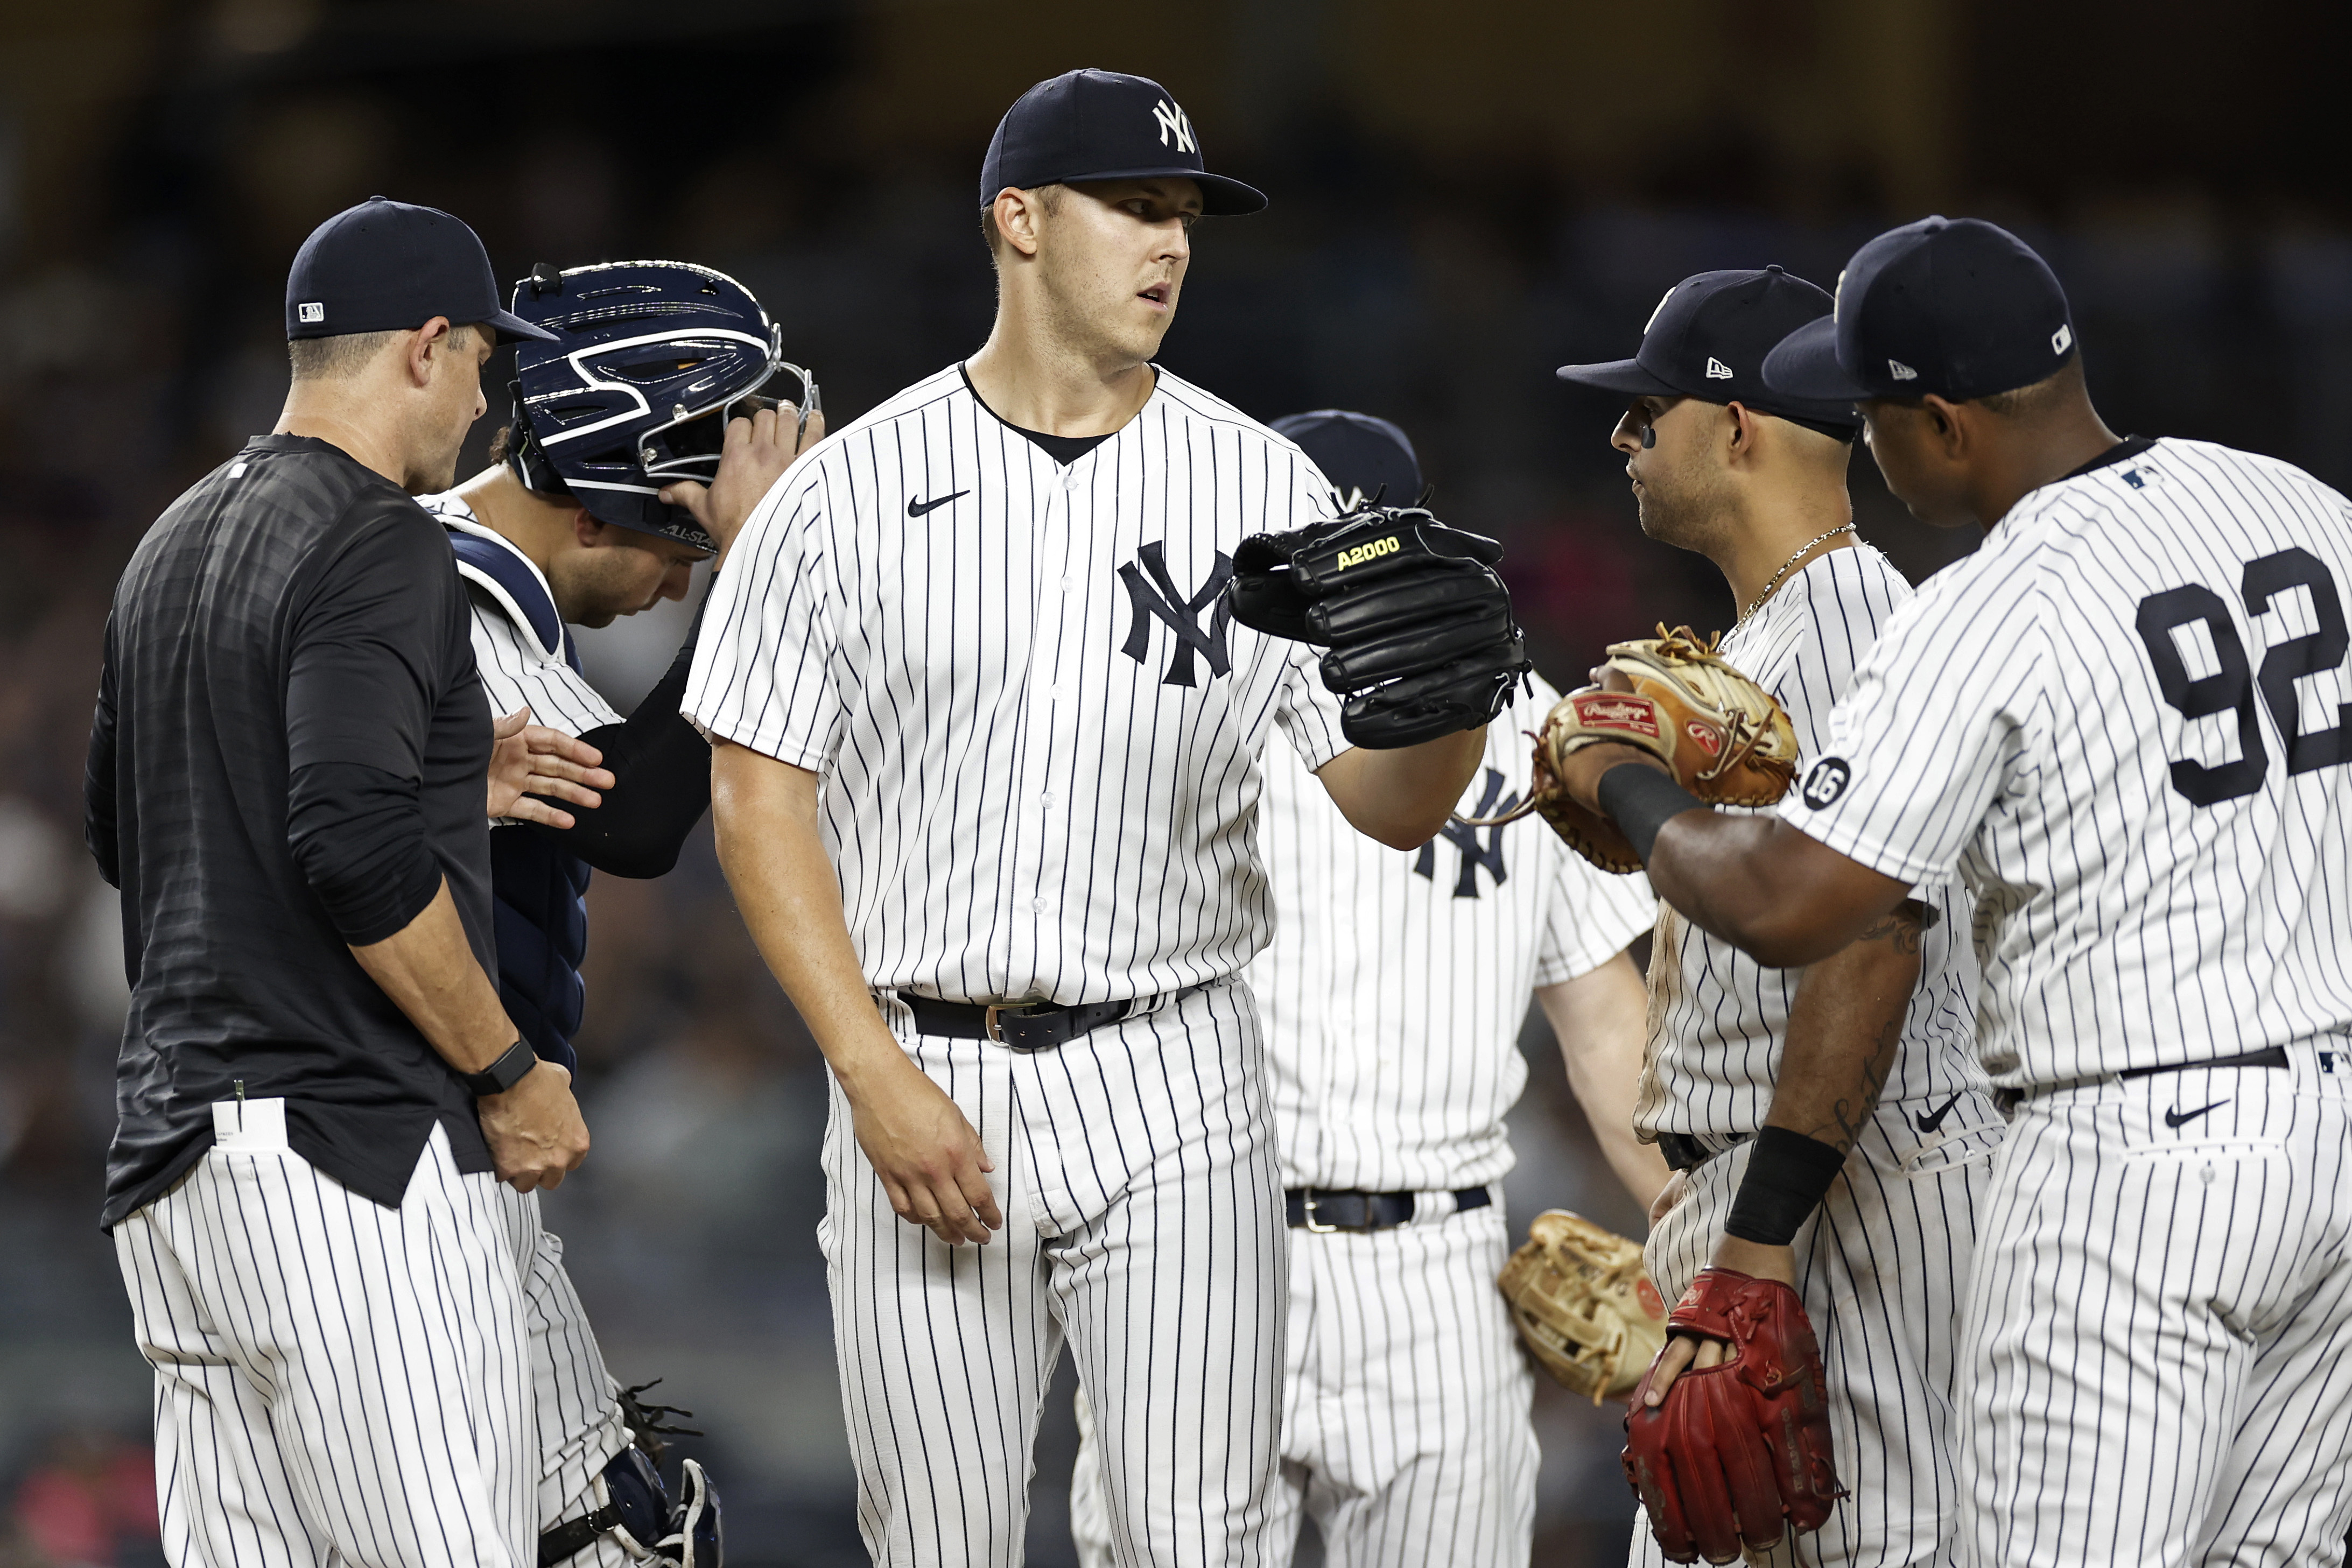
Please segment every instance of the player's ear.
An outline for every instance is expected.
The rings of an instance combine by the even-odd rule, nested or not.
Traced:
[[[604,525],[594,518],[583,506],[572,509],[571,522],[576,542],[583,548],[596,548],[604,542]]]
[[[1042,206],[1038,192],[1008,187],[996,195],[993,211],[999,234],[1008,246],[1024,256],[1034,256],[1038,248]]]
[[[1757,414],[1737,401],[1723,406],[1724,435],[1729,458],[1735,462],[1752,456],[1755,452],[1759,430]]]
[[[1958,406],[1936,394],[1928,393],[1922,398],[1921,409],[1929,424],[1932,439],[1948,458],[1958,459],[1968,445],[1967,423]]]

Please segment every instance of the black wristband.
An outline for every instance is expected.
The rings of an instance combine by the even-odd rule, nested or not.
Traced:
[[[525,1040],[519,1040],[487,1068],[478,1072],[459,1075],[462,1082],[478,1098],[505,1093],[511,1089],[537,1064],[539,1059],[531,1047]]]
[[[1668,819],[1689,810],[1707,810],[1706,803],[1684,789],[1672,776],[1646,764],[1626,763],[1611,768],[1601,779],[1596,792],[1601,810],[1613,821],[1645,865],[1650,859],[1658,832]]]
[[[1827,1144],[1781,1127],[1767,1126],[1758,1134],[1750,1159],[1732,1204],[1725,1229],[1728,1235],[1760,1245],[1788,1246],[1813,1212],[1843,1166],[1845,1155]]]

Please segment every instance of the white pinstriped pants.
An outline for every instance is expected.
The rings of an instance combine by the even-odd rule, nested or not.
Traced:
[[[1836,1470],[1849,1492],[1819,1531],[1787,1536],[1770,1552],[1749,1553],[1749,1563],[1774,1565],[1851,1564],[1853,1568],[1940,1565],[1950,1562],[1962,1507],[1956,1476],[1955,1380],[1961,1308],[1969,1287],[1976,1219],[1990,1176],[1987,1157],[2003,1127],[1988,1097],[1973,1091],[1959,1099],[1929,1135],[1917,1132],[1916,1117],[1934,1114],[1943,1098],[1880,1104],[1820,1208],[1795,1241],[1800,1291],[1822,1354]],[[1754,1146],[1751,1141],[1717,1156],[1690,1172],[1688,1194],[1653,1229],[1645,1248],[1647,1266],[1665,1300],[1676,1301],[1712,1256]],[[1633,1527],[1632,1568],[1662,1568],[1665,1561],[1644,1518]]]
[[[2292,1070],[2200,1069],[2042,1094],[2022,1103],[1995,1166],[1964,1331],[1961,1479],[1971,1504],[1960,1541],[1962,1563],[2013,1568],[2114,1563],[2276,1568],[2341,1563],[2352,1512],[2352,1061],[2335,1050],[2329,1073],[2301,1046]]]
[[[1538,1450],[1530,1418],[1534,1380],[1495,1281],[1509,1251],[1508,1225],[1500,1205],[1454,1214],[1446,1195],[1429,1195],[1432,1217],[1371,1234],[1290,1232],[1291,1287],[1280,1487],[1273,1493],[1272,1530],[1287,1562],[1304,1512],[1316,1520],[1330,1568],[1526,1568],[1531,1551]],[[1077,1405],[1082,1442],[1072,1484],[1071,1527],[1083,1568],[1107,1568],[1110,1558],[1090,1411],[1082,1389]]]
[[[1212,986],[1146,1017],[1106,1026],[1056,1049],[1024,1055],[987,1042],[913,1036],[902,1004],[884,1008],[914,1058],[971,1119],[997,1166],[990,1179],[1007,1224],[986,1246],[950,1248],[896,1215],[854,1135],[849,1108],[835,1083],[824,1155],[829,1204],[819,1235],[828,1267],[845,1415],[859,1482],[859,1527],[877,1563],[1008,1568],[1022,1562],[1036,1423],[1065,1336],[1102,1421],[1116,1561],[1125,1568],[1249,1568],[1280,1560],[1266,1531],[1275,1471],[1286,1267],[1282,1201],[1264,1093],[1259,1025],[1247,988],[1237,982]]]
[[[593,1478],[627,1440],[596,1342],[562,1266],[561,1242],[540,1228],[538,1197],[455,1169],[444,1131],[434,1130],[399,1208],[387,1210],[320,1174],[276,1139],[208,1151],[180,1184],[114,1227],[139,1346],[156,1373],[155,1430],[163,1551],[175,1568],[535,1568],[538,1530],[584,1510]],[[618,1548],[604,1540],[572,1560],[582,1568],[620,1568]]]

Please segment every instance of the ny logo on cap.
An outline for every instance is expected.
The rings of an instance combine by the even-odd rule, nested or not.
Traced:
[[[1644,336],[1654,325],[1659,314],[1662,313],[1666,304],[1672,298],[1679,285],[1671,287],[1662,298],[1643,329]]]
[[[1155,103],[1152,112],[1160,131],[1160,141],[1168,146],[1171,131],[1175,139],[1175,147],[1179,152],[1189,153],[1196,152],[1196,145],[1192,133],[1188,118],[1180,107],[1171,106],[1167,99],[1161,99]]]
[[[1734,379],[1734,372],[1718,360],[1710,356],[1706,362],[1705,376],[1710,379]]]
[[[1891,358],[1887,361],[1892,376],[1898,381],[1917,380],[1917,372],[1913,368]]]
[[[323,304],[320,302],[299,302],[298,306],[298,319],[304,323],[318,323],[323,321],[324,314]]]

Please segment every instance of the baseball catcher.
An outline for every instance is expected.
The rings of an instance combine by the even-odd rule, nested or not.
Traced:
[[[1394,750],[1483,726],[1500,715],[1520,680],[1532,667],[1505,587],[1494,570],[1503,552],[1498,542],[1443,525],[1427,509],[1367,504],[1338,519],[1280,534],[1252,536],[1237,547],[1228,595],[1234,619],[1262,632],[1326,647],[1320,670],[1327,688],[1343,698],[1342,731],[1353,746]]]
[[[1717,653],[1717,638],[1702,643],[1686,626],[1669,632],[1662,623],[1657,638],[1612,644],[1595,686],[1570,693],[1553,707],[1536,740],[1535,787],[1528,800],[1506,816],[1465,821],[1476,827],[1536,811],[1576,851],[1602,870],[1630,875],[1643,864],[1632,845],[1611,820],[1575,802],[1558,784],[1561,765],[1575,751],[1603,741],[1633,745],[1662,759],[1689,792],[1709,804],[1761,807],[1779,801],[1794,778],[1799,746],[1792,727],[1777,700]]]

